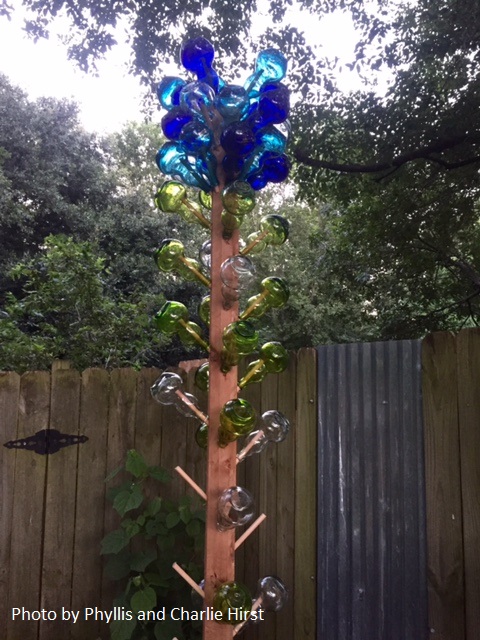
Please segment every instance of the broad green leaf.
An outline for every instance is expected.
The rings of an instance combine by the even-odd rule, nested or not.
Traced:
[[[182,631],[181,622],[174,620],[168,619],[164,621],[158,621],[154,628],[154,632],[155,640],[171,640],[175,637],[179,640],[184,640],[185,637]]]
[[[108,482],[114,478],[120,472],[125,468],[121,465],[110,472],[105,479],[105,482]]]
[[[192,514],[189,507],[179,507],[179,510],[180,518],[184,524],[188,524],[191,520],[192,518]]]
[[[139,533],[141,528],[140,527],[137,522],[131,519],[125,519],[121,524],[122,527],[125,531],[129,539],[130,539]]]
[[[180,516],[178,512],[172,512],[167,515],[166,520],[166,525],[168,529],[171,529],[175,527],[180,521]]]
[[[157,543],[161,551],[165,552],[173,547],[175,543],[175,536],[171,533],[169,533],[169,534],[157,537]]]
[[[127,452],[127,458],[125,468],[129,472],[137,478],[143,477],[147,474],[148,466],[144,459],[142,455],[135,450],[132,449]]]
[[[153,466],[148,468],[148,475],[153,478],[163,483],[167,483],[171,481],[171,476],[166,470],[159,466]]]
[[[124,529],[119,529],[111,532],[104,537],[101,543],[101,553],[106,554],[117,553],[127,546],[129,539],[127,534]]]
[[[194,538],[195,537],[199,535],[202,531],[202,525],[198,519],[192,519],[186,526],[186,531],[189,536]]]
[[[157,559],[157,553],[156,549],[150,549],[150,550],[137,553],[133,555],[130,560],[130,568],[134,571],[143,572],[153,561]]]
[[[167,588],[171,586],[171,580],[170,580],[164,576],[158,573],[148,572],[143,575],[145,580],[149,585]]]
[[[150,516],[154,516],[159,512],[162,507],[162,498],[158,497],[154,497],[147,505],[144,512],[145,516],[149,517]]]
[[[130,599],[130,604],[132,609],[134,613],[138,614],[139,611],[148,611],[153,610],[157,603],[157,597],[155,591],[152,587],[146,587],[146,588],[136,592]]]
[[[112,621],[109,626],[110,626],[111,640],[130,640],[134,632],[137,625],[137,621],[134,616],[132,620]]]
[[[130,554],[126,549],[123,552],[110,556],[107,561],[106,566],[106,572],[109,578],[113,580],[120,580],[128,575],[130,571]]]
[[[136,484],[133,484],[130,489],[121,492],[114,498],[113,505],[114,509],[122,516],[129,511],[139,507],[143,501],[143,495],[140,486]]]

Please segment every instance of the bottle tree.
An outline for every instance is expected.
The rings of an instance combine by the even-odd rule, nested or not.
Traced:
[[[154,254],[158,268],[165,272],[173,271],[188,279],[198,280],[207,289],[197,312],[208,332],[190,318],[190,311],[180,302],[167,301],[155,316],[156,328],[170,335],[177,334],[184,343],[201,345],[208,354],[208,362],[198,369],[195,379],[197,386],[208,391],[208,416],[203,412],[194,396],[183,391],[181,376],[166,372],[152,386],[152,395],[158,402],[175,405],[181,413],[201,420],[195,436],[199,445],[207,448],[208,461],[205,493],[182,471],[183,475],[206,500],[206,536],[204,578],[203,585],[192,585],[204,599],[204,639],[209,640],[228,640],[238,633],[260,608],[277,611],[286,599],[286,588],[278,578],[268,576],[260,579],[255,597],[235,578],[235,550],[247,535],[236,538],[236,531],[254,518],[253,496],[247,489],[237,486],[236,467],[246,456],[261,452],[269,442],[279,442],[287,436],[289,420],[273,408],[260,416],[249,402],[241,397],[243,388],[287,367],[288,354],[279,342],[270,342],[260,345],[255,322],[271,308],[284,306],[289,294],[287,283],[279,277],[265,277],[261,282],[261,289],[242,304],[243,293],[253,281],[255,268],[251,257],[268,247],[282,244],[288,238],[289,222],[276,213],[262,218],[259,229],[242,241],[238,231],[245,217],[254,209],[256,192],[268,184],[283,182],[289,174],[289,162],[285,152],[288,138],[289,90],[282,82],[288,64],[282,53],[269,48],[258,54],[253,72],[243,85],[227,84],[213,68],[214,48],[207,39],[200,37],[184,43],[181,49],[181,62],[190,75],[189,79],[169,76],[162,79],[156,92],[166,113],[160,122],[166,141],[158,152],[156,160],[160,171],[168,177],[156,194],[156,204],[163,213],[174,213],[199,226],[199,237],[203,236],[198,260],[186,256],[181,239],[165,238]],[[237,367],[240,359],[258,351],[258,357],[249,364],[243,377],[238,380]],[[263,514],[249,527],[250,531],[264,519]],[[243,446],[237,455],[237,440],[245,438]],[[188,577],[180,567],[176,567],[188,582]]]

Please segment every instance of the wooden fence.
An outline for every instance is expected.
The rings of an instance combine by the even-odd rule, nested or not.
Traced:
[[[148,390],[160,371],[120,369],[109,373],[96,368],[82,372],[56,368],[53,372],[11,373],[0,373],[0,442],[26,437],[47,426],[66,433],[87,435],[89,441],[48,456],[0,447],[1,504],[0,515],[0,637],[10,640],[94,640],[109,637],[106,623],[23,622],[11,620],[12,606],[30,610],[95,607],[111,610],[113,586],[104,576],[99,544],[103,534],[117,527],[117,519],[105,497],[104,476],[124,460],[127,449],[136,448],[152,463],[171,469],[179,463],[201,485],[204,481],[204,455],[194,442],[195,421],[182,419],[175,410],[152,403]],[[458,336],[442,333],[430,335],[422,344],[422,374],[428,562],[429,617],[425,636],[403,640],[480,640],[480,330],[464,330]],[[258,577],[273,573],[282,577],[293,594],[287,608],[243,636],[247,639],[284,640],[332,639],[316,630],[317,393],[322,393],[322,380],[317,381],[316,350],[306,349],[294,354],[287,371],[247,390],[249,398],[260,411],[278,407],[292,421],[292,433],[285,442],[247,460],[240,468],[239,482],[256,496],[258,512],[265,511],[269,518],[238,553],[238,574],[254,590]],[[190,491],[178,477],[170,487],[174,497]],[[193,368],[187,373],[187,388],[193,390]],[[355,638],[351,631],[342,635],[342,640]]]
[[[480,640],[480,329],[468,329],[455,336],[448,333],[433,334],[424,340],[422,353],[425,445],[429,609],[430,638],[437,640]]]
[[[47,456],[0,447],[1,490],[0,569],[0,637],[9,640],[93,640],[110,637],[106,623],[12,620],[12,608],[24,608],[29,611],[70,609],[79,610],[89,607],[112,610],[113,584],[105,577],[99,552],[102,536],[118,526],[118,520],[105,498],[105,476],[125,460],[126,451],[134,447],[152,464],[160,464],[170,470],[180,464],[200,485],[204,485],[206,455],[194,442],[195,421],[182,418],[173,407],[162,407],[152,401],[149,390],[160,371],[123,369],[107,372],[96,368],[82,372],[57,367],[52,372],[0,373],[0,425],[1,443],[22,438],[48,427],[89,437],[87,443],[67,447]],[[260,637],[284,640],[315,638],[315,506],[316,386],[315,349],[306,349],[292,355],[288,370],[279,376],[269,376],[262,385],[252,385],[245,394],[260,412],[277,407],[290,418],[293,430],[286,441],[250,458],[239,467],[239,483],[255,494],[258,512],[267,512],[267,520],[238,551],[238,576],[254,591],[258,578],[272,573],[281,576],[294,594],[284,612],[263,622]],[[169,488],[171,498],[191,491],[178,476]],[[194,392],[206,407],[205,399],[193,388],[193,367],[187,373],[187,390]],[[257,639],[259,629],[254,629],[243,637]]]

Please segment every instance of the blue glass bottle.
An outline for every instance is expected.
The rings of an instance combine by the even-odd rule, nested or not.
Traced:
[[[227,124],[232,122],[241,120],[249,106],[249,103],[246,91],[243,87],[236,85],[230,85],[226,84],[219,92],[215,101],[215,106]]]
[[[187,84],[186,81],[179,77],[165,76],[160,82],[157,87],[157,96],[161,105],[166,109],[169,110],[175,106],[179,106],[180,102],[180,93],[183,87]]]
[[[209,85],[217,93],[222,83],[218,75],[212,65],[214,57],[214,47],[205,37],[198,37],[186,42],[181,49],[181,62],[186,69],[196,74],[197,79]]]
[[[287,68],[287,60],[281,52],[273,48],[269,48],[260,52],[257,57],[255,67],[255,72],[246,80],[245,87],[248,93],[253,94],[259,91],[264,84],[268,82],[281,80],[285,77]]]
[[[161,128],[166,138],[175,141],[180,139],[183,127],[192,121],[193,117],[191,113],[183,107],[179,106],[178,107],[174,107],[164,115],[161,121]]]
[[[227,126],[222,133],[221,138],[221,144],[227,155],[237,157],[243,157],[247,156],[254,151],[256,143],[255,135],[250,125],[246,122],[234,122]]]

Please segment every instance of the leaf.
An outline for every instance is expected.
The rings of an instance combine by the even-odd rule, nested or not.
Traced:
[[[139,533],[141,529],[137,522],[129,518],[124,520],[121,524],[122,527],[125,531],[129,540]]]
[[[167,515],[165,523],[167,528],[167,529],[171,529],[175,527],[180,521],[180,517],[179,513],[175,512],[172,512]]]
[[[186,526],[186,532],[190,537],[194,538],[199,535],[202,531],[202,526],[199,520],[197,519],[192,519]]]
[[[134,632],[137,625],[137,621],[134,616],[133,620],[112,621],[110,624],[110,628],[111,640],[130,640]]]
[[[169,620],[163,621],[158,621],[154,628],[154,632],[155,640],[170,640],[175,637],[179,640],[184,640],[185,636],[183,634],[181,625],[181,621]]]
[[[131,486],[131,481],[126,481],[117,486],[112,487],[107,490],[107,498],[112,504],[118,494],[122,492],[122,491],[129,490]]]
[[[165,552],[166,551],[173,548],[173,547],[175,543],[175,536],[171,533],[168,534],[163,536],[161,536],[157,537],[157,543],[161,551]]]
[[[139,507],[143,501],[143,495],[140,486],[134,483],[129,490],[122,491],[114,498],[113,505],[114,509],[122,516],[129,511]]]
[[[171,580],[168,579],[162,575],[158,573],[152,573],[154,572],[148,573],[148,572],[144,574],[145,581],[150,585],[160,587],[169,588],[171,584]]]
[[[145,507],[144,515],[148,517],[150,516],[154,516],[159,512],[162,507],[162,498],[158,497],[155,497],[148,503],[146,509]]]
[[[145,477],[149,468],[142,455],[135,450],[132,449],[127,452],[127,458],[125,466],[126,470],[137,478]]]
[[[179,507],[180,518],[184,524],[188,524],[190,522],[192,518],[192,514],[189,507],[181,507],[183,506]]]
[[[107,561],[106,566],[106,572],[109,578],[113,580],[120,580],[126,577],[130,572],[130,554],[127,550],[122,553],[119,553],[111,556]]]
[[[148,475],[153,478],[163,483],[167,483],[171,481],[171,476],[166,470],[159,466],[153,466],[148,468]]]
[[[129,541],[129,537],[124,529],[118,529],[111,532],[104,537],[101,543],[101,554],[108,554],[117,553],[123,549],[127,545]]]
[[[153,610],[156,605],[157,601],[157,597],[155,591],[152,587],[146,587],[146,588],[136,592],[130,599],[130,604],[132,609],[137,615],[139,611],[148,611]]]
[[[118,473],[122,471],[125,468],[121,465],[110,472],[105,479],[105,482],[108,482],[118,475]]]
[[[157,559],[157,553],[156,549],[150,549],[150,550],[137,553],[132,556],[130,562],[130,566],[131,570],[141,572],[145,571],[148,566],[152,562]]]
[[[165,526],[161,521],[157,520],[150,520],[145,527],[145,531],[148,536],[163,535],[168,532]]]

